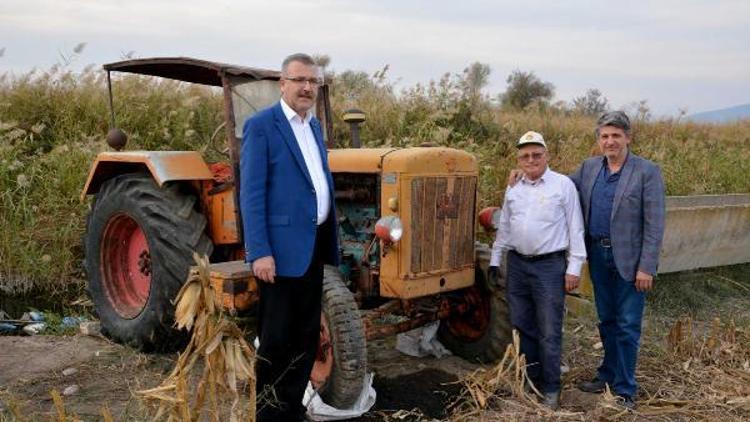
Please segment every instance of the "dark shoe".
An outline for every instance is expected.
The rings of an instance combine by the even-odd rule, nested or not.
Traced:
[[[591,393],[601,393],[605,391],[606,387],[606,382],[595,377],[592,381],[583,382],[578,385],[578,389],[584,392]]]
[[[544,393],[543,400],[543,405],[553,410],[558,410],[560,406],[559,404],[560,398],[560,392],[558,391],[556,392],[552,392]]]
[[[618,405],[630,411],[631,411],[635,410],[636,406],[635,402],[631,396],[617,396],[616,400]]]

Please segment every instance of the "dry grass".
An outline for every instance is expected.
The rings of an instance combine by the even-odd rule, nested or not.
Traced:
[[[87,203],[78,199],[95,153],[106,149],[103,140],[108,125],[105,74],[92,66],[77,74],[62,65],[22,75],[0,75],[0,218],[5,228],[0,233],[0,294],[19,294],[32,291],[44,291],[44,296],[70,299],[82,294],[85,276],[80,265]],[[361,132],[367,146],[415,146],[427,141],[468,151],[477,157],[480,167],[480,207],[500,204],[507,174],[515,166],[513,144],[520,135],[531,128],[542,132],[550,145],[552,169],[567,173],[592,152],[594,118],[559,105],[516,111],[502,109],[487,96],[467,92],[466,74],[447,74],[439,80],[398,90],[383,71],[374,76],[344,72],[332,76],[335,137],[340,147],[348,145],[348,126],[341,119],[344,110],[355,105],[365,111],[368,119]],[[676,119],[659,121],[636,121],[634,151],[661,164],[669,195],[741,192],[750,192],[750,148],[750,121],[719,125],[687,123]],[[118,125],[129,134],[129,149],[211,151],[206,142],[222,120],[221,94],[215,90],[172,81],[129,75],[114,79],[115,106]]]
[[[750,419],[750,327],[737,327],[732,320],[725,323],[716,318],[707,328],[687,317],[674,322],[667,335],[659,338],[645,337],[637,374],[641,392],[636,410],[632,412],[620,407],[610,391],[598,396],[587,395],[569,390],[576,381],[586,379],[581,371],[572,371],[563,379],[568,388],[563,393],[563,410],[553,412],[539,405],[533,397],[523,391],[523,370],[517,366],[524,360],[518,353],[518,344],[509,345],[505,359],[495,367],[478,371],[463,379],[464,390],[457,402],[451,420],[550,420],[573,421],[596,420],[660,420],[664,421],[701,420],[740,421]],[[590,348],[576,348],[571,353],[580,354],[577,364],[592,367],[599,362]],[[571,341],[587,341],[584,331],[570,334]],[[578,402],[582,396],[587,396],[588,400]]]
[[[0,294],[13,295],[42,290],[45,297],[72,299],[82,294],[84,276],[80,263],[82,259],[81,239],[83,235],[88,202],[78,199],[90,166],[97,153],[107,148],[103,141],[108,125],[105,73],[91,67],[77,74],[62,66],[56,66],[46,71],[35,71],[22,75],[0,75],[0,221],[4,222],[0,235]],[[118,122],[129,133],[129,149],[158,149],[199,150],[206,145],[208,137],[221,121],[221,98],[213,91],[190,85],[139,77],[125,77],[114,81]]]
[[[486,418],[500,417],[504,420],[520,420],[534,418],[546,418],[550,417],[561,418],[578,416],[579,414],[566,411],[553,412],[537,402],[535,398],[543,396],[529,380],[526,369],[526,358],[520,351],[520,338],[517,331],[513,329],[513,342],[507,346],[505,353],[500,362],[490,369],[479,369],[460,380],[463,385],[461,396],[457,397],[452,406],[453,410],[451,420],[458,421],[471,421]],[[497,414],[496,409],[504,409],[501,413]]]
[[[63,397],[57,389],[53,389],[48,392],[52,400],[52,406],[54,410],[54,414],[49,417],[49,421],[70,422],[79,422],[83,420],[76,414],[67,410],[65,404]],[[8,418],[6,419],[5,414],[0,411],[0,422],[10,421],[17,422],[24,422],[34,420],[29,417],[19,402],[13,399],[8,402],[9,410]],[[104,422],[113,422],[115,421],[107,405],[101,407],[101,417]]]
[[[663,360],[646,359],[640,366],[640,370],[649,383],[644,388],[647,396],[639,413],[648,416],[665,416],[720,420],[747,420],[750,416],[750,334],[747,327],[739,328],[731,321],[723,323],[718,317],[712,322],[709,329],[702,335],[696,333],[695,324],[691,318],[684,318],[676,321],[670,330],[666,340],[668,353]]]

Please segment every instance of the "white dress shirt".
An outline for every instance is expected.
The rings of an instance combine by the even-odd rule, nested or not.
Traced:
[[[524,255],[540,255],[563,250],[567,251],[567,274],[580,276],[582,266],[586,258],[583,222],[578,193],[572,181],[567,177],[547,168],[541,177],[533,182],[524,177],[514,186],[507,188],[495,241],[493,245],[490,265],[498,267],[503,250],[513,250]]]
[[[284,113],[290,124],[303,157],[315,191],[317,204],[317,224],[320,225],[325,221],[330,211],[331,200],[326,176],[324,172],[321,157],[321,153],[314,136],[310,123],[313,114],[309,110],[304,119],[304,120],[290,107],[281,98],[281,106]]]

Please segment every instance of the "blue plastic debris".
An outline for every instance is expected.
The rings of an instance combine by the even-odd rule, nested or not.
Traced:
[[[28,311],[30,312],[26,312],[21,316],[20,320],[23,321],[28,321],[41,322],[45,320],[45,317],[43,313],[38,311]]]
[[[28,313],[31,320],[34,321],[40,322],[45,320],[45,315],[41,312],[35,311],[31,311]]]
[[[86,321],[86,317],[76,316],[67,316],[62,319],[61,324],[64,327],[76,327],[80,325],[80,323]]]

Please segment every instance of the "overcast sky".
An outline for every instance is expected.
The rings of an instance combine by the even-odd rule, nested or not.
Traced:
[[[331,70],[363,70],[371,73],[388,64],[390,78],[403,86],[439,78],[444,72],[460,72],[474,60],[491,65],[492,72],[487,93],[494,95],[505,90],[505,79],[512,70],[534,71],[541,79],[555,84],[557,100],[569,101],[590,88],[597,88],[618,108],[646,98],[656,115],[676,114],[682,108],[691,113],[750,103],[750,0],[559,1],[505,0],[403,1],[389,0],[312,0],[308,1],[192,0],[0,0],[0,72],[23,73],[35,67],[45,69],[60,61],[60,54],[69,55],[77,44],[85,42],[87,46],[71,66],[77,69],[119,60],[131,51],[135,57],[185,56],[275,69],[286,54],[300,51],[331,56]]]

